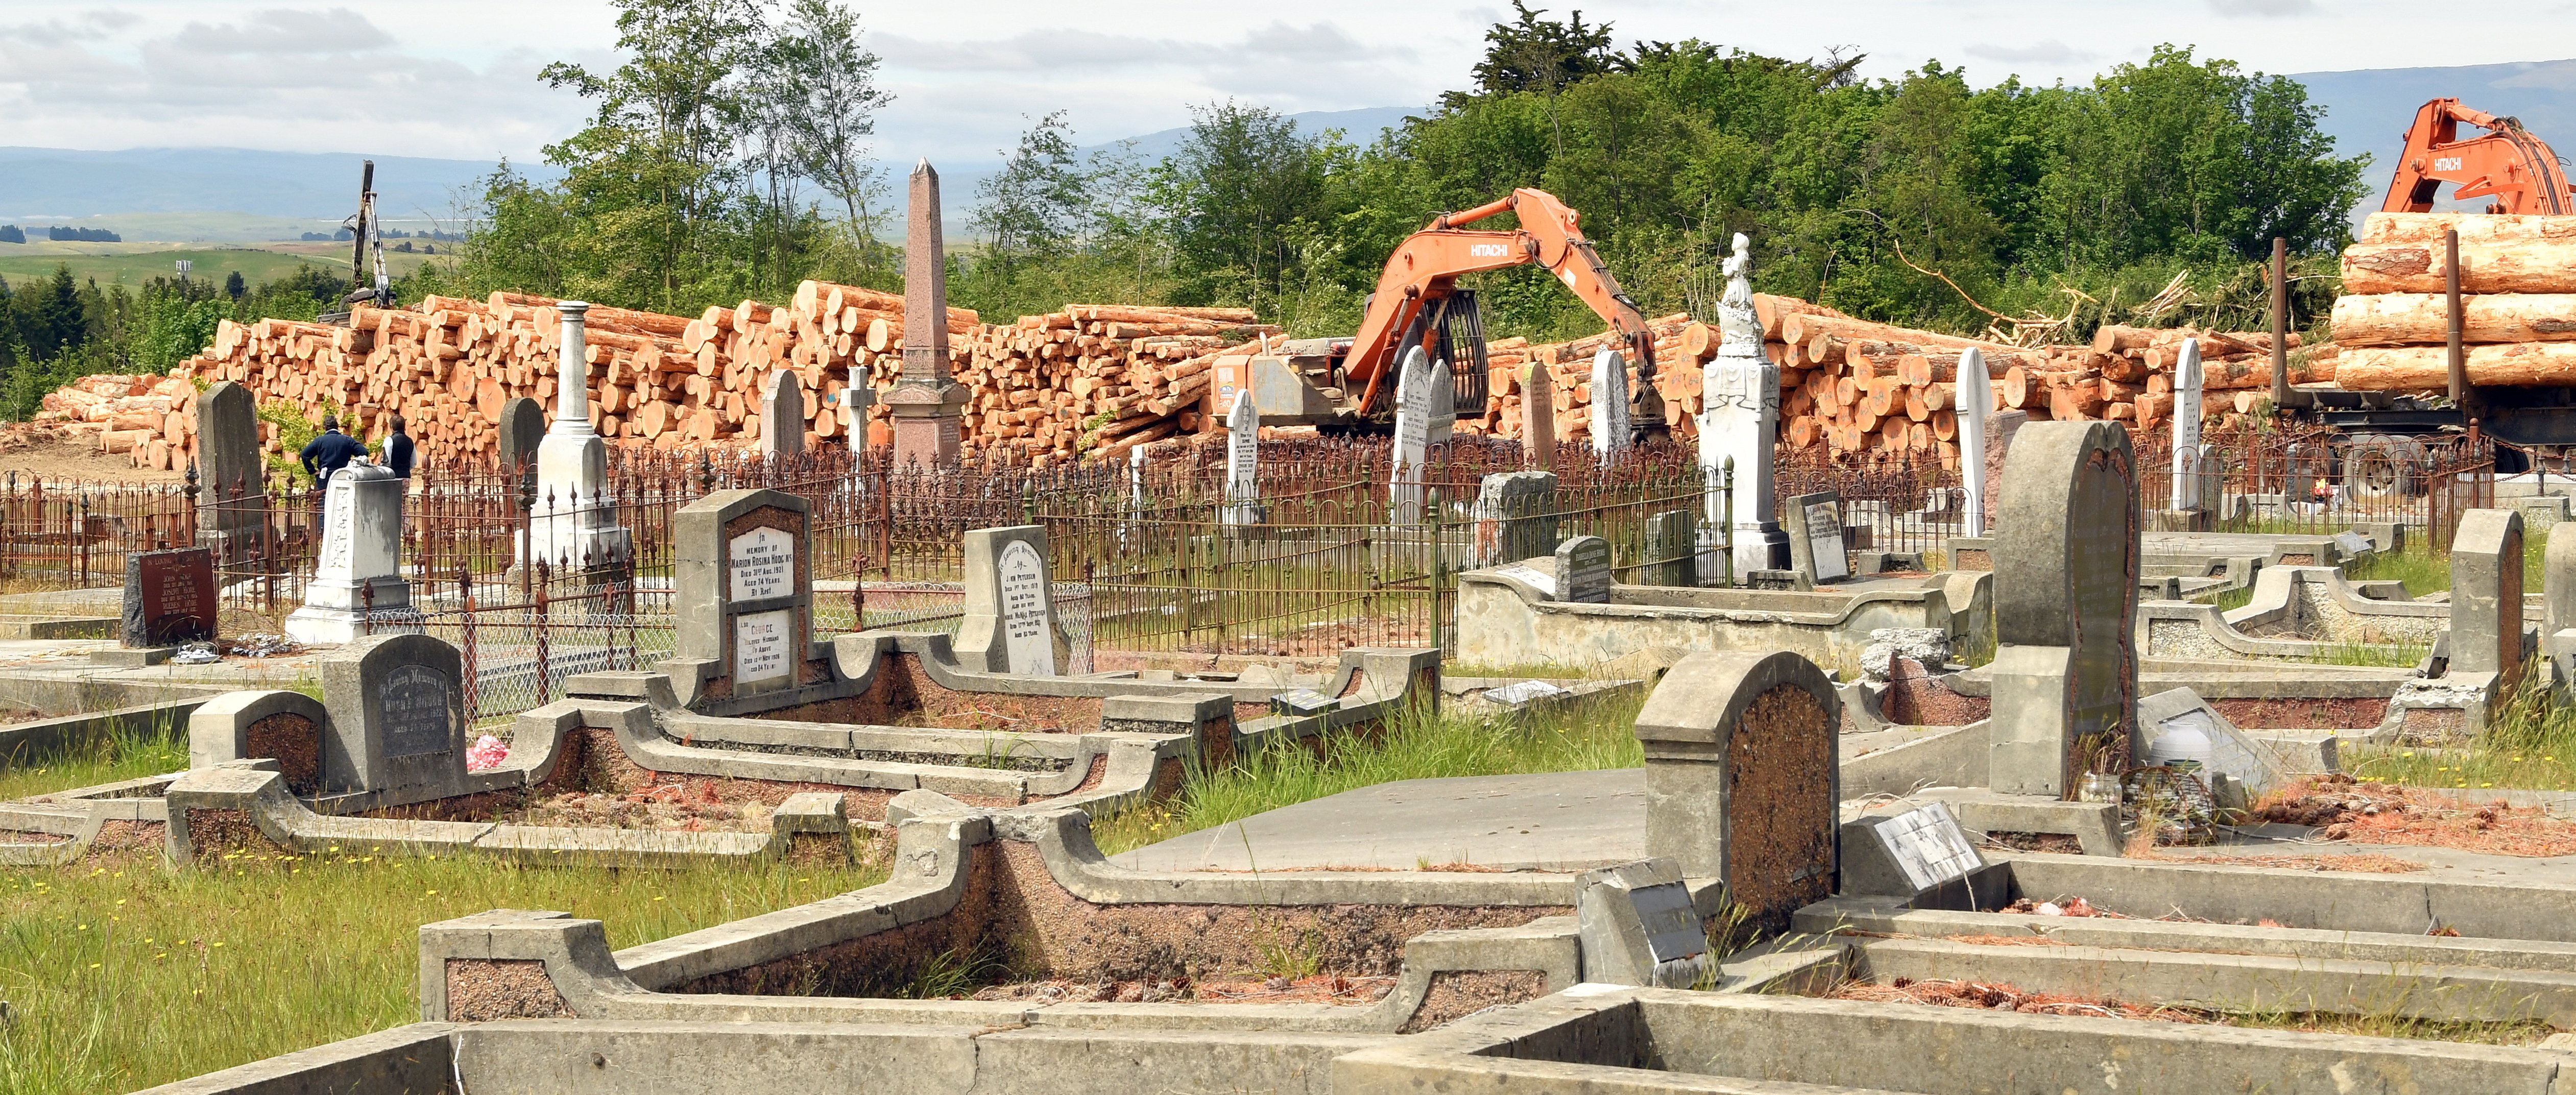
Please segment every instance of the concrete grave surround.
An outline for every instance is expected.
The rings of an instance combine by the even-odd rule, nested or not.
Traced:
[[[1712,529],[1731,525],[1732,572],[1738,581],[1751,571],[1779,569],[1789,566],[1788,542],[1777,522],[1774,463],[1779,423],[1779,365],[1764,354],[1759,323],[1753,310],[1749,280],[1749,240],[1739,233],[1724,268],[1728,281],[1720,312],[1721,347],[1703,368],[1703,410],[1699,422],[1698,456],[1704,472],[1713,483],[1730,458],[1733,462],[1732,515],[1720,511],[1727,501],[1716,492],[1709,493],[1707,521]]]
[[[735,489],[709,495],[677,510],[673,528],[678,624],[675,646],[674,670],[729,680],[734,696],[795,688],[800,684],[807,662],[816,656],[810,639],[812,582],[809,503],[800,496],[769,490]]]
[[[950,381],[944,238],[938,172],[924,159],[919,161],[908,179],[905,315],[942,317],[942,321],[905,324],[900,380],[884,399],[892,414],[893,456],[896,463],[937,467],[954,464],[960,457],[963,407],[970,393]]]
[[[219,607],[212,549],[199,547],[128,554],[120,642],[129,648],[157,647],[215,638]]]
[[[405,485],[386,465],[354,462],[333,475],[326,490],[321,549],[315,575],[307,587],[305,603],[285,620],[286,635],[304,644],[351,643],[372,630],[368,614],[398,613],[410,608],[409,582],[401,576],[399,554]]]
[[[1040,525],[971,530],[965,534],[965,614],[953,647],[961,665],[984,672],[1054,676],[1070,659],[1070,648],[1055,615],[1046,531]]]
[[[1840,767],[1837,749],[1841,706],[1833,683],[1814,663],[1794,653],[1767,654],[1694,653],[1668,670],[1637,716],[1635,731],[1646,754],[1649,856],[1672,859],[1686,877],[1718,879],[1757,922],[1778,922],[1799,906],[1831,894],[1835,883]]]
[[[1992,666],[1993,693],[1991,787],[1998,792],[2068,798],[2075,792],[2089,750],[2132,755],[2137,670],[2134,631],[2140,553],[2135,461],[2125,428],[2114,422],[2047,422],[2022,427],[2001,481],[2002,519],[1994,540],[1995,572],[2008,578],[1995,587],[1998,652]]]
[[[1390,522],[1399,525],[1420,524],[1424,519],[1426,464],[1431,440],[1432,394],[1427,354],[1418,346],[1407,349],[1399,368],[1390,474]]]
[[[2502,509],[2474,509],[2461,516],[2451,548],[2452,585],[2448,653],[2452,673],[2495,674],[2498,695],[2520,680],[2525,653],[2523,614],[2525,560],[2522,518],[2517,511]]]
[[[2139,764],[2164,760],[2180,744],[2194,736],[2206,741],[2209,751],[2204,770],[2241,785],[2247,803],[2283,785],[2288,780],[2279,751],[2244,735],[2227,717],[2190,688],[2174,688],[2141,699],[2137,706]],[[2220,791],[2223,806],[2231,796],[2223,788],[2212,788]]]
[[[1556,511],[1557,476],[1547,471],[1494,472],[1483,477],[1473,512],[1473,538],[1470,545],[1470,566],[1493,566],[1552,554],[1557,548],[1558,517]]]
[[[393,802],[414,802],[462,793],[467,785],[461,658],[455,647],[433,636],[411,634],[368,637],[324,654],[320,660],[324,707],[329,717],[323,740],[322,781],[324,794],[375,794]]]
[[[805,401],[800,380],[794,370],[780,369],[772,373],[762,392],[759,405],[759,435],[757,439],[758,452],[765,456],[790,456],[801,454],[805,447]]]
[[[1593,536],[1578,536],[1560,543],[1555,552],[1555,583],[1556,599],[1575,603],[1610,604],[1613,584],[1611,547],[1605,539]]]
[[[1841,502],[1838,492],[1827,491],[1801,495],[1783,500],[1781,524],[1789,543],[1791,565],[1805,585],[1828,584],[1848,578],[1850,574],[1840,513]]]
[[[568,300],[556,303],[562,318],[555,414],[537,450],[537,488],[523,563],[547,562],[560,571],[603,568],[627,557],[631,548],[628,531],[617,524],[617,510],[607,496],[605,444],[590,421],[588,408],[585,317],[588,303]]]
[[[265,548],[268,503],[254,398],[248,388],[232,381],[220,381],[200,393],[195,404],[198,442],[196,459],[198,544],[214,551],[220,566],[254,558]]]
[[[1627,366],[1622,356],[1614,349],[1604,348],[1596,353],[1592,363],[1591,389],[1593,400],[1591,405],[1590,438],[1596,456],[1605,464],[1618,452],[1629,446],[1631,430]]]

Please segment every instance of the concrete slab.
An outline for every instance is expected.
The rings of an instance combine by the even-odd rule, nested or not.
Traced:
[[[1410,780],[1367,787],[1284,808],[1111,857],[1110,862],[1131,869],[1166,871],[1234,871],[1361,867],[1404,869],[1455,863],[1509,870],[1570,871],[1635,860],[1645,856],[1646,808],[1643,768],[1600,771]]]

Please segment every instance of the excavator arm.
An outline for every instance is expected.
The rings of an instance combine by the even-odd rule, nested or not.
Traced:
[[[1625,293],[1579,228],[1579,214],[1545,191],[1521,187],[1506,197],[1470,210],[1442,214],[1403,242],[1388,259],[1342,368],[1346,381],[1367,384],[1359,406],[1374,407],[1383,379],[1400,358],[1408,338],[1420,340],[1428,333],[1419,329],[1426,308],[1451,294],[1459,276],[1533,262],[1549,270],[1636,348],[1642,378],[1653,378],[1652,338],[1641,310]],[[1506,231],[1471,230],[1462,227],[1507,211],[1516,214],[1521,227]]]
[[[2382,209],[2386,212],[2430,212],[2441,183],[2457,183],[2454,199],[2494,196],[2488,213],[2565,214],[2576,211],[2576,200],[2554,151],[2513,118],[2494,116],[2462,106],[2457,99],[2443,98],[2427,101],[2404,136],[2407,142]],[[2463,141],[2458,135],[2462,123],[2489,132]]]

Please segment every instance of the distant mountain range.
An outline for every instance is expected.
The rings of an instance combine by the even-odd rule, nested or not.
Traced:
[[[2339,155],[2372,154],[2373,160],[2363,177],[2371,187],[2362,208],[2378,209],[2395,168],[2405,132],[2418,109],[2431,98],[2452,97],[2472,108],[2492,114],[2514,117],[2565,155],[2576,155],[2576,59],[2469,66],[2320,72],[2290,74],[2308,88],[2312,100],[2328,108],[2323,127],[2336,140]]]

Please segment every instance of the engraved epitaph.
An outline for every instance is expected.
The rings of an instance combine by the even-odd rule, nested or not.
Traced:
[[[1056,618],[1045,530],[1037,525],[971,530],[965,536],[966,609],[952,648],[961,666],[981,671],[1054,675],[1070,662],[1071,652]]]
[[[1052,675],[1056,674],[1051,641],[1052,608],[1044,561],[1030,542],[1016,539],[1003,547],[997,567],[997,582],[1001,603],[1001,625],[1004,634],[1009,673]]]
[[[700,681],[729,678],[734,696],[797,687],[811,654],[810,505],[804,498],[778,491],[738,489],[716,492],[680,508],[673,525],[678,622],[673,659],[664,664],[690,704]]]
[[[213,550],[206,548],[187,548],[129,554],[121,640],[126,647],[156,647],[215,638],[218,598],[213,571]]]
[[[1607,541],[1597,536],[1577,536],[1561,544],[1556,552],[1558,599],[1570,602],[1610,604],[1613,584],[1611,549]]]

